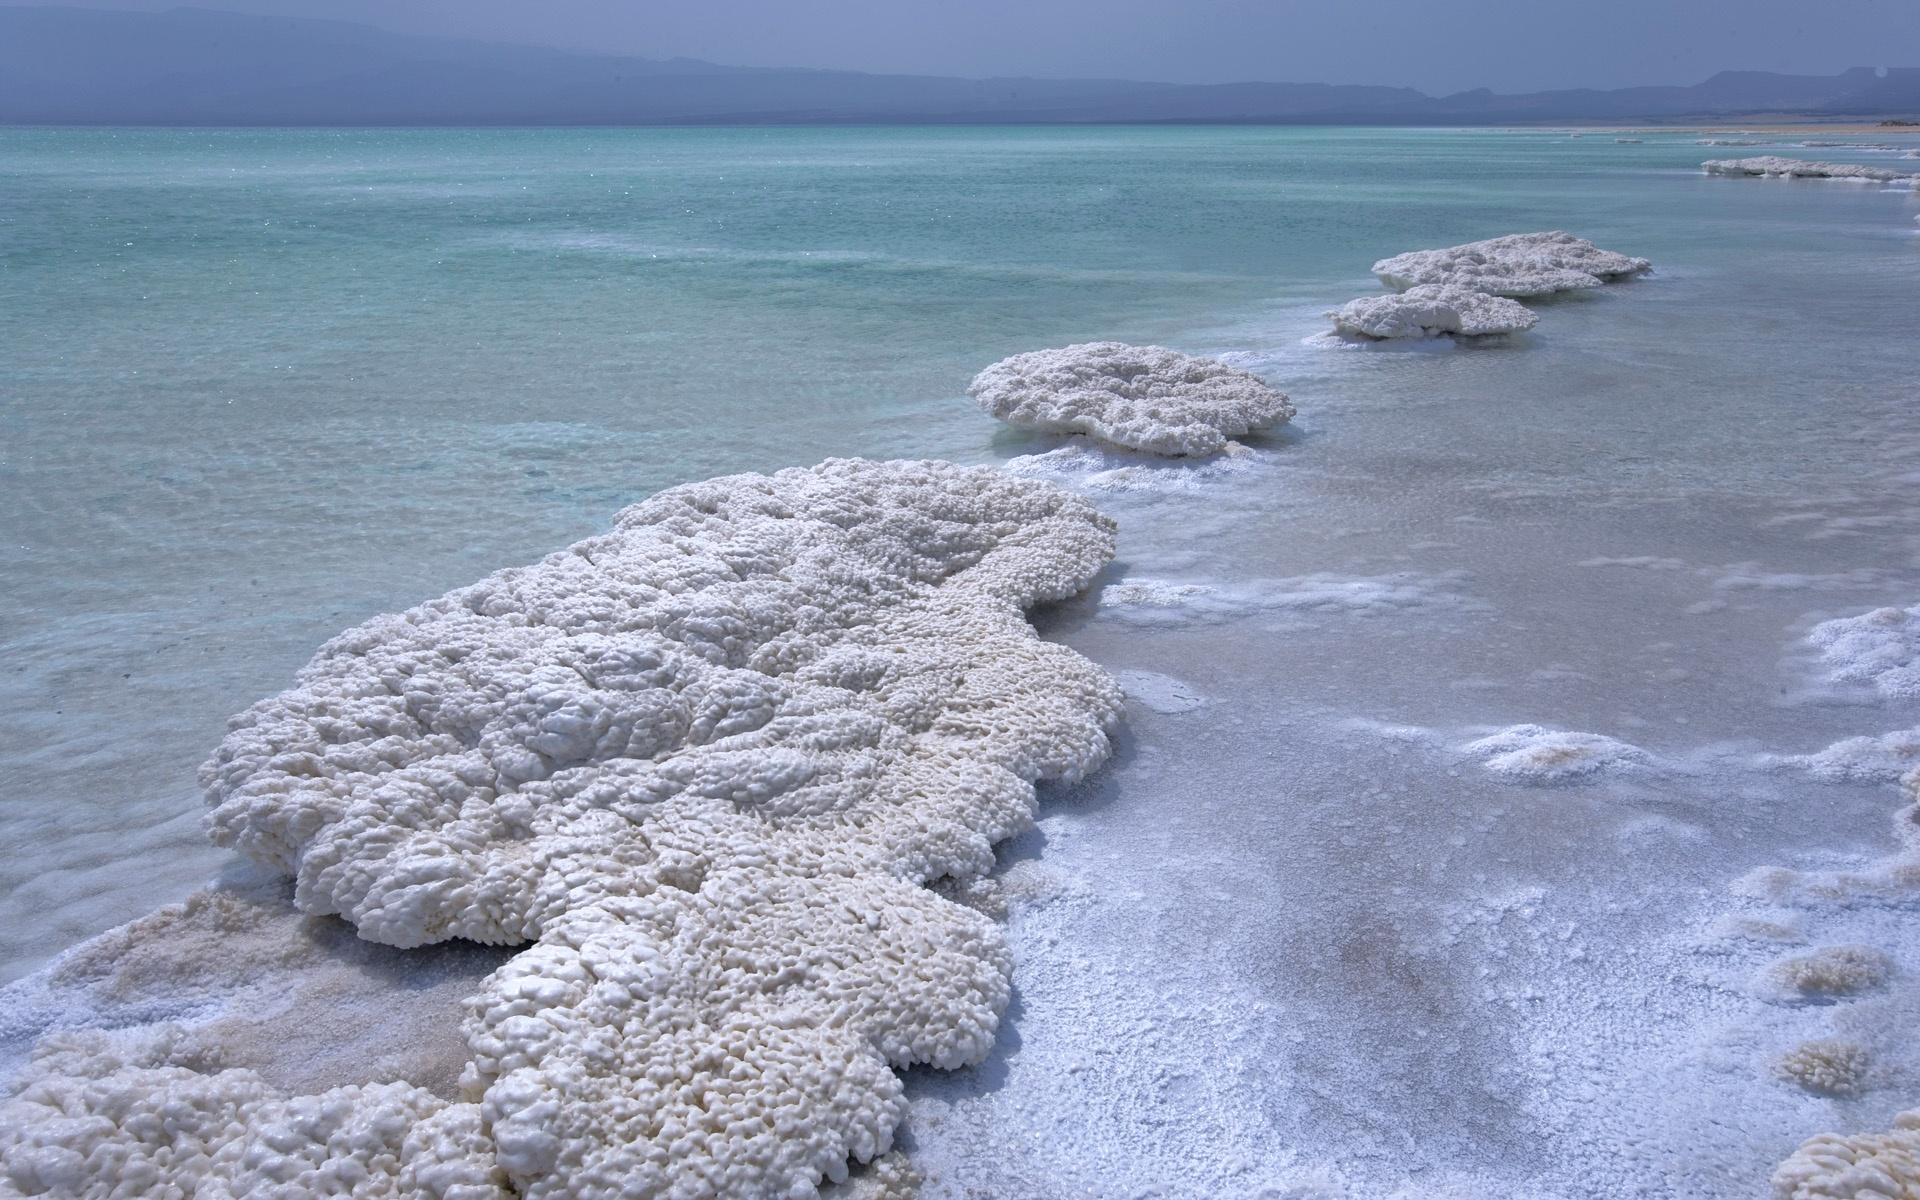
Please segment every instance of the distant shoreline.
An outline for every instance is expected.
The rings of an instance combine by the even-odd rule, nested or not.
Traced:
[[[1823,120],[1817,117],[1744,121],[1739,118],[1669,123],[1569,120],[1476,122],[1265,119],[1003,120],[956,118],[813,120],[798,119],[613,121],[601,122],[480,121],[464,122],[241,122],[13,121],[0,118],[0,130],[184,131],[355,130],[370,131],[708,129],[994,128],[998,129],[1186,127],[1357,129],[1398,129],[1536,132],[1569,131],[1630,134],[1795,134],[1826,133],[1920,138],[1920,123],[1887,124],[1877,119]]]

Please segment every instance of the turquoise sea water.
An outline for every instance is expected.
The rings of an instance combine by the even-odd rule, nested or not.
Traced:
[[[1146,709],[1092,805],[1060,806],[1017,862],[1061,874],[1064,899],[1015,924],[1022,993],[1005,1055],[980,1073],[916,1076],[910,1143],[949,1183],[995,1195],[1280,1195],[1330,1179],[1384,1197],[1408,1180],[1497,1179],[1547,1195],[1743,1195],[1804,1134],[1912,1104],[1910,1079],[1845,1106],[1773,1096],[1729,1130],[1719,1096],[1769,1088],[1739,981],[1691,949],[1737,875],[1787,857],[1865,855],[1887,839],[1888,796],[1868,786],[1799,790],[1702,768],[1607,795],[1516,789],[1378,728],[1462,731],[1529,722],[1614,735],[1678,757],[1816,748],[1916,722],[1920,711],[1802,696],[1792,650],[1810,620],[1920,600],[1914,194],[1871,186],[1705,178],[1699,160],[1752,152],[1849,158],[1848,151],[1702,148],[1680,133],[1628,145],[1543,131],[889,128],[812,130],[0,132],[0,833],[0,976],[20,976],[69,943],[181,896],[224,864],[201,840],[195,770],[232,712],[277,689],[331,633],[602,528],[616,509],[674,482],[855,454],[1001,461],[1053,445],[996,427],[963,397],[971,373],[1010,352],[1105,337],[1232,355],[1292,394],[1302,414],[1252,472],[1204,493],[1116,494],[1124,551],[1113,577],[1196,583],[1233,599],[1212,616],[1133,619],[1069,605],[1047,628],[1113,668],[1173,675],[1212,699],[1199,716]],[[1326,308],[1376,290],[1367,265],[1399,251],[1551,227],[1656,260],[1654,278],[1547,303],[1527,340],[1481,349],[1351,350],[1308,344]],[[1394,581],[1399,599],[1355,601],[1353,580]],[[1680,1084],[1646,1064],[1704,1063]]]
[[[1638,196],[1617,178],[1628,148],[1515,137],[1362,131],[878,129],[842,130],[0,132],[0,390],[0,510],[11,514],[0,565],[6,658],[0,741],[11,748],[3,795],[8,833],[36,851],[1,868],[0,944],[8,973],[189,885],[217,861],[199,845],[194,768],[232,711],[278,687],[318,641],[365,615],[407,603],[593,531],[617,508],[673,482],[851,454],[988,458],[994,431],[960,399],[970,374],[1007,352],[1092,337],[1173,340],[1220,319],[1347,298],[1380,253],[1519,226],[1576,223],[1596,236],[1630,233]],[[1676,169],[1695,157],[1689,147],[1659,157]]]

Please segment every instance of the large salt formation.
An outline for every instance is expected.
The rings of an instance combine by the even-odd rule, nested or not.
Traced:
[[[921,885],[990,871],[994,843],[1030,826],[1037,780],[1077,778],[1104,759],[1122,695],[1094,664],[1034,636],[1024,610],[1078,592],[1114,553],[1112,522],[1066,490],[980,467],[839,460],[769,476],[741,475],[676,488],[621,513],[612,532],[336,637],[299,675],[296,687],[243,713],[205,769],[214,839],[294,875],[299,908],[346,917],[365,938],[404,947],[453,938],[533,945],[499,968],[469,1005],[461,1098],[448,1102],[404,1084],[372,1084],[290,1099],[174,1040],[128,1047],[72,1038],[45,1046],[29,1087],[0,1116],[0,1175],[22,1191],[98,1197],[138,1194],[492,1197],[801,1197],[887,1150],[904,1105],[895,1068],[923,1062],[948,1069],[983,1059],[1009,995],[1009,958],[997,925]]]
[[[1222,451],[1230,438],[1282,424],[1295,414],[1288,398],[1252,374],[1213,360],[1186,355],[1166,348],[1107,341],[1013,355],[985,369],[974,378],[968,392],[987,413],[1018,427],[1046,432],[1084,434],[1117,447],[1170,456],[1205,455]]]
[[[1467,287],[1445,284],[1423,284],[1399,293],[1357,299],[1328,314],[1339,333],[1370,339],[1419,339],[1446,336],[1474,337],[1519,332],[1532,328],[1539,318],[1518,302]]]
[[[1758,156],[1738,159],[1709,160],[1701,164],[1707,174],[1787,178],[1849,179],[1878,182],[1912,181],[1917,178],[1914,173],[1867,165],[1798,160],[1777,156]]]
[[[1598,286],[1650,270],[1650,261],[1600,249],[1591,242],[1560,231],[1504,236],[1442,249],[1409,252],[1376,262],[1371,271],[1390,287],[1402,291],[1422,285],[1448,285],[1504,297],[1527,297]]]
[[[1900,1200],[1920,1194],[1920,1108],[1896,1115],[1889,1131],[1845,1136],[1830,1133],[1812,1138],[1776,1170],[1772,1180],[1774,1200]]]

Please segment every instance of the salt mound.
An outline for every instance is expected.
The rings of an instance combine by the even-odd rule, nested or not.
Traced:
[[[1789,957],[1774,964],[1769,971],[1770,979],[1789,994],[1802,997],[1825,997],[1849,995],[1880,986],[1890,975],[1893,966],[1887,956],[1870,946],[1856,945],[1827,946],[1806,954]]]
[[[1920,766],[1920,727],[1876,736],[1861,736],[1841,740],[1812,755],[1769,756],[1761,760],[1766,764],[1803,769],[1816,778],[1829,782],[1894,783]]]
[[[1490,771],[1524,783],[1555,783],[1614,770],[1647,768],[1655,764],[1652,756],[1640,748],[1603,735],[1551,729],[1537,725],[1527,724],[1512,726],[1463,746],[1464,753],[1485,758],[1484,766]]]
[[[1872,1063],[1871,1055],[1859,1044],[1835,1039],[1815,1039],[1800,1044],[1783,1056],[1776,1064],[1776,1075],[1815,1094],[1843,1097],[1857,1096],[1863,1091]]]
[[[1705,173],[1721,175],[1808,178],[1855,179],[1884,182],[1907,181],[1916,178],[1913,174],[1880,167],[1855,164],[1795,160],[1779,156],[1758,156],[1740,159],[1712,160],[1701,163]]]
[[[1424,338],[1449,335],[1472,337],[1517,332],[1532,328],[1537,322],[1536,314],[1514,301],[1465,287],[1442,284],[1416,285],[1402,293],[1357,299],[1328,314],[1339,333],[1375,339]]]
[[[405,947],[452,938],[534,945],[498,968],[467,1007],[468,1063],[456,1103],[381,1084],[288,1099],[172,1047],[125,1052],[56,1043],[1,1123],[0,1178],[50,1170],[74,1194],[108,1194],[130,1162],[153,1162],[152,1192],[190,1193],[208,1158],[273,1174],[280,1154],[342,1178],[394,1176],[362,1193],[482,1200],[510,1186],[519,1197],[803,1197],[887,1151],[904,1106],[895,1066],[964,1066],[985,1056],[1009,995],[1010,960],[996,924],[920,885],[989,871],[994,843],[1031,825],[1036,779],[1080,777],[1105,757],[1123,697],[1092,663],[1035,637],[1024,610],[1078,592],[1113,554],[1113,524],[1072,493],[986,468],[836,459],[814,468],[724,478],[672,489],[620,514],[612,531],[400,614],[376,618],[326,644],[290,690],[243,713],[205,769],[214,839],[294,875],[299,908],[347,917],[365,938]],[[140,1115],[185,1107],[187,1151],[155,1159],[144,1148],[157,1126]]]
[[[1591,242],[1560,231],[1509,235],[1442,249],[1410,252],[1376,262],[1371,270],[1387,285],[1399,291],[1426,284],[1449,284],[1504,297],[1524,297],[1592,287],[1650,270],[1650,261],[1596,248]]]
[[[971,383],[969,393],[985,412],[1018,427],[1048,432],[1085,434],[1118,447],[1172,456],[1213,454],[1225,448],[1228,439],[1288,421],[1295,412],[1287,397],[1253,375],[1214,360],[1190,356],[1157,346],[1137,346],[1116,342],[1094,342],[1015,355],[984,369]]]
[[[1774,1200],[1892,1200],[1920,1195],[1920,1108],[1897,1114],[1888,1132],[1850,1135],[1822,1134],[1808,1140],[1773,1173],[1772,1184]]]
[[[1814,627],[1807,636],[1831,668],[1829,678],[1835,682],[1868,683],[1886,697],[1906,699],[1920,697],[1920,604],[1907,609],[1885,607],[1854,617],[1826,621]]]

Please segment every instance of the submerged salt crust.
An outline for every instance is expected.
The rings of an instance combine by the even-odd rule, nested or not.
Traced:
[[[1002,465],[1002,469],[1017,476],[1046,479],[1064,485],[1111,493],[1156,493],[1192,491],[1241,476],[1270,461],[1272,456],[1238,442],[1228,440],[1219,452],[1202,459],[1170,459],[1163,456],[1109,448],[1089,441],[1080,441],[1039,453],[1015,457]]]
[[[1123,701],[1117,686],[1087,660],[1035,637],[1023,611],[1079,591],[1113,554],[1113,525],[1084,501],[1051,485],[943,463],[834,460],[812,469],[728,477],[673,489],[621,513],[612,532],[336,637],[300,674],[296,687],[243,713],[205,769],[214,839],[293,876],[300,909],[346,917],[363,937],[403,948],[451,938],[533,945],[497,969],[467,1006],[467,1064],[454,1102],[403,1084],[350,1085],[313,1096],[283,1096],[247,1071],[224,1070],[187,1034],[168,1030],[131,1042],[92,1034],[50,1037],[1,1125],[0,1167],[20,1190],[108,1196],[128,1177],[151,1193],[306,1194],[344,1183],[358,1195],[658,1197],[802,1196],[886,1151],[904,1105],[895,1066],[959,1067],[984,1056],[1009,996],[1009,957],[994,923],[921,885],[987,872],[995,843],[1031,824],[1036,779],[1077,777],[1104,759]]]
[[[1018,354],[987,367],[972,382],[968,392],[986,413],[1017,427],[1045,432],[1083,434],[1121,448],[1171,456],[1210,455],[1227,448],[1228,439],[1284,423],[1295,413],[1288,398],[1251,373],[1217,362],[1164,348],[1105,341]]]
[[[1530,329],[1537,323],[1537,315],[1515,301],[1467,287],[1447,284],[1422,284],[1392,295],[1359,298],[1328,314],[1339,332],[1372,339],[1424,338],[1453,335],[1472,337],[1518,332]]]
[[[1388,286],[1402,291],[1423,285],[1450,285],[1503,297],[1526,297],[1594,287],[1649,271],[1651,262],[1600,248],[1563,230],[1503,236],[1441,249],[1413,251],[1375,262],[1371,271]]]
[[[1767,155],[1736,159],[1709,160],[1701,164],[1705,173],[1720,175],[1801,178],[1850,179],[1881,182],[1907,181],[1915,178],[1914,173],[1867,165],[1790,159],[1782,156]]]

